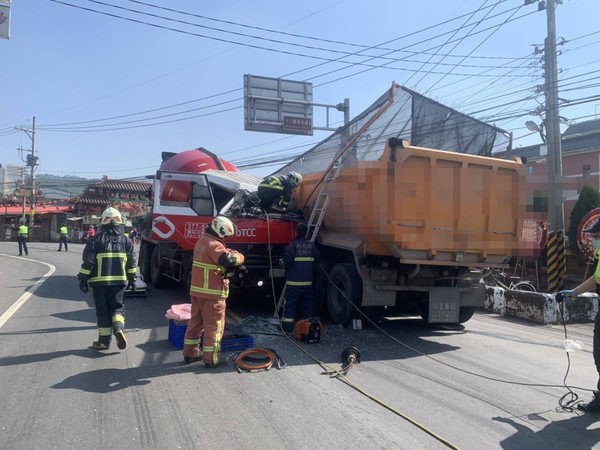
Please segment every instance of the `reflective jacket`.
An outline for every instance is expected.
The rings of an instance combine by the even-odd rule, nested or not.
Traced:
[[[286,286],[312,286],[314,270],[320,259],[320,255],[314,244],[303,237],[298,237],[286,246],[284,252],[283,265],[286,269]]]
[[[226,248],[223,240],[206,232],[203,236],[198,240],[194,248],[193,263],[191,277],[190,295],[207,298],[227,298],[229,291],[229,280],[224,278],[226,268],[242,265],[244,261],[244,256],[239,252]]]
[[[66,226],[62,226],[61,228],[60,226],[60,235],[64,237],[68,236],[68,228]]]
[[[28,226],[26,225],[20,225],[18,231],[18,236],[24,237],[28,237]]]
[[[281,175],[271,175],[266,178],[260,183],[258,187],[259,191],[266,189],[277,191],[281,197],[276,205],[282,208],[287,208],[291,200],[292,196],[292,192],[294,188],[291,183],[289,177]]]
[[[126,238],[122,227],[102,227],[101,231],[91,240],[86,245],[83,252],[83,262],[78,276],[78,280],[88,280],[91,285],[126,285],[128,280],[132,281],[136,280],[136,268],[137,264],[136,257],[132,242]]]

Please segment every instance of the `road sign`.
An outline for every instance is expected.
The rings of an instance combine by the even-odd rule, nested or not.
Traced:
[[[6,39],[10,39],[10,0],[0,0],[0,38]]]
[[[255,131],[307,135],[313,135],[313,118],[312,83],[257,76],[245,74],[244,79],[244,129],[248,131]]]

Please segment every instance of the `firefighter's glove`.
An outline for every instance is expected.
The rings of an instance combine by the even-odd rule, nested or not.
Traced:
[[[248,270],[245,265],[241,265],[235,269],[234,273],[234,277],[240,279],[240,280],[245,278],[247,276]]]
[[[283,258],[279,258],[278,262],[281,267],[285,268],[284,261],[284,259]]]
[[[128,280],[126,287],[126,291],[134,291],[135,289],[135,280]]]
[[[564,301],[566,302],[575,300],[577,296],[576,292],[573,290],[564,290],[560,291],[555,294],[555,298],[557,303],[561,303]]]
[[[88,293],[89,291],[89,285],[87,280],[80,280],[79,283],[79,289],[84,293]]]
[[[228,267],[225,272],[224,278],[229,279],[242,279],[246,276],[248,271],[246,267],[247,266],[242,265],[235,267],[236,266]]]

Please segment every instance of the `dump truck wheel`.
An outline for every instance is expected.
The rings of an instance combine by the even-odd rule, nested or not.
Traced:
[[[333,321],[338,324],[346,325],[356,313],[355,309],[353,305],[360,305],[362,298],[362,288],[360,278],[353,265],[349,264],[337,264],[332,269],[329,276],[330,280],[327,286],[327,302],[329,313]]]
[[[152,282],[151,269],[151,258],[154,250],[154,246],[145,242],[140,243],[139,262],[139,271],[142,278],[146,283]]]
[[[475,312],[476,308],[474,307],[460,307],[459,314],[459,323],[464,323],[471,319]]]
[[[167,286],[167,279],[162,274],[161,267],[161,263],[160,252],[158,248],[155,248],[151,256],[151,262],[150,267],[151,277],[152,283],[155,288],[162,288]]]

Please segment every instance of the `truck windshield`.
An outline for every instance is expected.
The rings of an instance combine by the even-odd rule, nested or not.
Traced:
[[[214,205],[210,189],[208,186],[197,184],[199,183],[193,183],[192,194],[192,208],[198,215],[203,216],[210,216],[214,215]]]
[[[172,180],[167,181],[163,186],[161,190],[160,203],[161,206],[192,208],[197,215],[204,216],[212,216],[215,212],[214,202],[210,187],[206,185],[204,179],[196,181]]]

